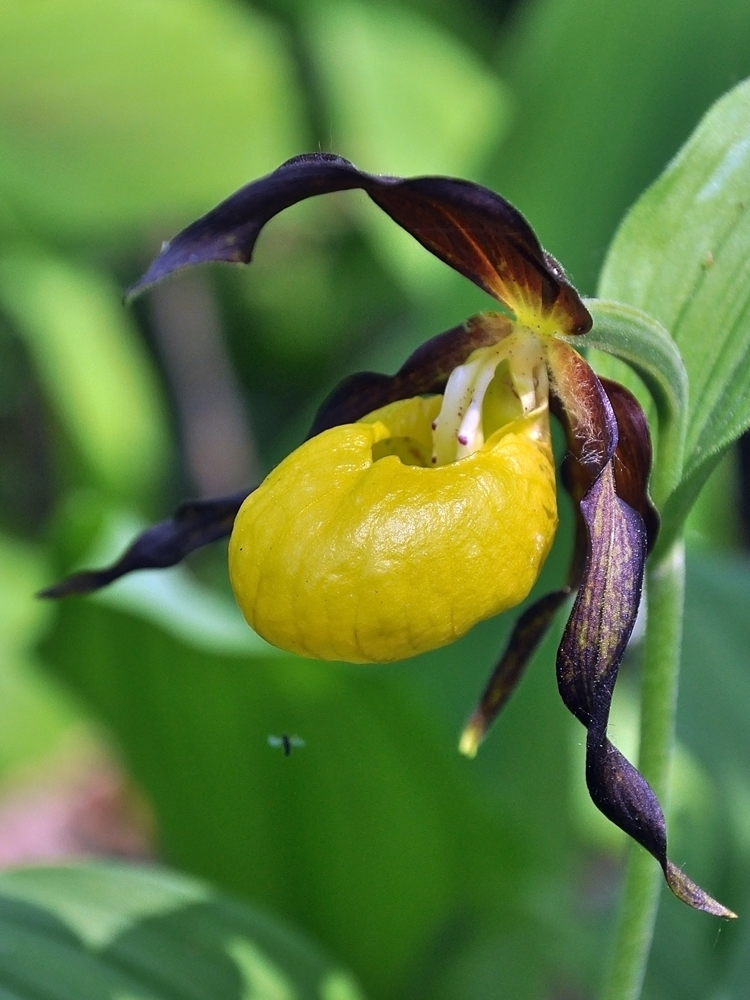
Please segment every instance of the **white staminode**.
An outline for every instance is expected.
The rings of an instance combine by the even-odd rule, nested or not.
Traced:
[[[476,351],[469,361],[453,370],[447,383],[440,412],[433,424],[433,444],[432,465],[443,465],[471,455],[483,446],[485,438],[482,418],[485,395],[499,364],[507,359],[513,393],[518,397],[524,416],[533,411],[547,395],[546,372],[540,340],[529,331],[523,330],[513,334],[495,345]]]

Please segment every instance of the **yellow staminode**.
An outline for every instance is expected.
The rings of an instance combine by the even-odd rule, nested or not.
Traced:
[[[304,656],[363,663],[398,660],[452,642],[479,621],[513,607],[527,596],[550,548],[557,524],[554,469],[549,439],[545,381],[539,397],[519,394],[507,363],[499,363],[497,348],[485,348],[451,377],[444,397],[407,399],[387,406],[356,423],[335,427],[306,442],[277,467],[246,501],[238,514],[230,544],[230,576],[237,600],[249,624],[271,643]],[[455,427],[455,455],[445,454],[445,423]],[[540,373],[529,384],[539,386]]]

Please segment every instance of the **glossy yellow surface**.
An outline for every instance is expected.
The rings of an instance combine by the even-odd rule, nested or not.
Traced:
[[[230,542],[230,575],[236,598],[249,624],[271,643],[304,656],[361,663],[397,660],[450,643],[480,621],[518,604],[530,591],[551,545],[557,523],[553,462],[546,432],[547,414],[520,419],[493,433],[480,450],[449,465],[430,467],[431,423],[440,408],[441,396],[426,401],[418,398],[395,403],[357,423],[335,427],[306,442],[278,466],[240,508]]]

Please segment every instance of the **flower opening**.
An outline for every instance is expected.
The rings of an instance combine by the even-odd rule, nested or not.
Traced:
[[[307,441],[286,459],[243,504],[236,519],[229,550],[230,577],[239,604],[251,626],[272,643],[305,656],[353,662],[382,662],[404,658],[454,641],[478,621],[513,607],[527,596],[548,553],[557,525],[554,466],[551,452],[545,379],[532,377],[542,358],[531,334],[531,349],[522,350],[513,337],[478,351],[450,374],[445,394],[393,402],[351,424],[336,426]],[[517,370],[526,391],[520,399],[512,373]]]

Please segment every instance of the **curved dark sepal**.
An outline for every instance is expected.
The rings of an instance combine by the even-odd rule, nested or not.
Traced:
[[[136,570],[172,567],[195,550],[230,534],[236,514],[245,498],[252,491],[244,490],[231,495],[212,499],[187,501],[179,506],[173,516],[143,531],[115,563],[103,569],[82,571],[70,575],[58,583],[40,592],[38,596],[45,598],[57,598],[91,593]]]
[[[515,311],[526,323],[531,316],[540,317],[564,334],[586,333],[592,326],[591,317],[557,261],[543,251],[531,227],[515,208],[489,189],[465,180],[431,176],[407,179],[369,174],[358,170],[348,161],[334,154],[315,153],[292,158],[270,174],[240,189],[165,245],[144,276],[129,291],[130,297],[179,268],[210,261],[249,262],[261,228],[273,217],[290,206],[312,196],[351,189],[363,189],[377,205],[435,255]]]
[[[577,505],[606,463],[612,460],[617,494],[639,513],[646,527],[650,552],[658,536],[659,516],[648,495],[648,483],[652,462],[652,445],[647,421],[638,401],[626,388],[611,380],[599,378],[584,359],[567,344],[557,341],[550,345],[548,350],[552,380],[552,408],[565,430],[569,456],[563,468],[564,485]]]
[[[390,376],[373,372],[365,372],[354,374],[343,380],[323,402],[316,415],[308,436],[312,437],[333,426],[355,422],[367,414],[395,401],[425,394],[442,393],[453,369],[464,363],[471,353],[479,348],[494,344],[512,332],[513,324],[509,319],[497,313],[479,313],[460,325],[433,337],[414,351],[395,375]]]
[[[474,757],[491,724],[505,705],[516,687],[527,665],[549,628],[558,609],[571,593],[571,589],[567,587],[546,595],[532,605],[519,617],[503,654],[490,677],[475,709],[465,727],[460,740],[459,750],[469,757]]]
[[[618,428],[614,410],[599,378],[584,358],[565,342],[552,339],[547,345],[548,366],[551,378],[551,409],[563,425],[570,458],[566,487],[570,488],[574,500],[578,502],[613,456],[618,443]]]
[[[586,773],[587,783],[592,799],[603,814],[652,854],[660,864],[669,887],[676,897],[694,908],[718,917],[736,918],[736,914],[709,895],[667,858],[667,839],[665,818],[655,793],[637,769],[605,738],[600,739],[591,728],[588,735]]]
[[[562,466],[563,484],[573,500],[577,510],[576,542],[568,584],[575,589],[580,581],[587,542],[587,533],[580,515],[580,502],[606,464],[612,461],[617,495],[640,514],[646,528],[649,553],[655,543],[659,526],[659,516],[648,495],[648,479],[651,471],[652,453],[651,439],[645,415],[635,397],[618,383],[598,377],[585,360],[566,344],[557,341],[548,349],[552,378],[552,409],[564,427],[569,452]]]
[[[640,601],[646,551],[646,537],[642,518],[616,495],[612,466],[608,464],[579,504],[588,535],[588,546],[582,579],[558,654],[558,684],[565,704],[587,728],[601,724],[606,732],[610,703],[618,668],[635,622]]]
[[[658,799],[645,778],[609,741],[607,731],[611,701],[619,667],[638,612],[647,547],[647,533],[641,516],[617,494],[613,461],[607,464],[581,501],[580,508],[588,537],[588,549],[578,593],[558,652],[557,671],[559,691],[567,707],[587,729],[586,779],[591,798],[604,815],[656,857],[674,894],[690,905],[721,917],[734,915],[693,883],[667,859],[666,823]]]
[[[635,396],[623,386],[611,380],[600,378],[600,382],[612,406],[618,426],[618,441],[614,456],[615,487],[618,495],[639,513],[644,522],[648,538],[648,552],[652,550],[658,536],[659,524],[659,514],[649,498],[648,484],[652,463],[652,447],[650,433],[645,415]]]

